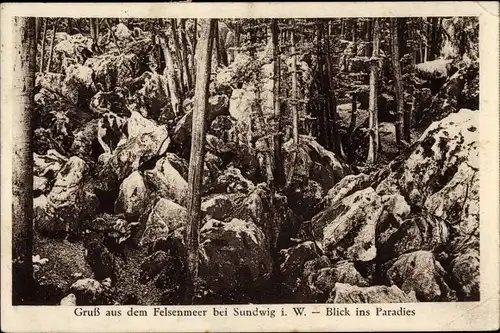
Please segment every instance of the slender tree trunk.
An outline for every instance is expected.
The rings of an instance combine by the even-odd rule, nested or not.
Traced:
[[[369,148],[368,152],[367,163],[372,164],[376,163],[378,152],[379,135],[378,128],[378,108],[377,104],[378,84],[378,73],[379,53],[380,35],[379,18],[374,18],[373,23],[373,47],[370,77],[369,111]]]
[[[193,84],[196,79],[196,59],[195,55],[197,40],[197,32],[198,34],[197,27],[198,23],[197,19],[194,19],[193,26],[193,30],[192,49],[192,59],[191,57],[192,62],[191,66],[192,72]]]
[[[410,62],[411,66],[415,66],[416,65],[417,51],[417,46],[415,38],[416,34],[415,33],[415,23],[412,18],[408,18],[408,24],[409,38],[411,42],[410,47],[410,53],[411,57],[410,58]]]
[[[345,36],[344,37],[345,33],[345,19],[343,18],[339,19],[341,20],[341,38],[344,38]]]
[[[41,47],[40,64],[39,71],[40,73],[44,72],[44,68],[45,50],[46,39],[47,25],[47,18],[45,18],[44,17],[43,22],[42,42]]]
[[[108,18],[104,18],[105,22],[109,30],[109,32],[113,39],[113,41],[117,48],[120,54],[122,53],[121,49],[118,43],[118,41],[110,23]],[[96,34],[97,32],[97,27],[96,29]]]
[[[274,186],[274,174],[273,176],[274,162],[272,152],[273,142],[271,137],[264,140],[265,144],[265,150],[264,154],[265,158],[266,176],[268,186],[270,187]],[[263,127],[266,123],[264,115],[262,110],[261,101],[260,88],[261,87],[257,86],[255,92],[255,98],[256,102],[255,107],[258,115],[256,123],[258,124],[259,128],[258,130],[262,132]]]
[[[241,28],[239,23],[238,20],[235,24],[235,33],[234,31],[235,37],[234,49],[233,56],[233,60],[234,58],[235,60],[238,53],[238,49],[240,46],[240,37],[241,33],[240,32]]]
[[[49,55],[48,60],[46,72],[50,72],[51,64],[53,55],[53,51],[55,44],[55,40],[56,30],[58,19],[55,19],[53,23],[53,26],[51,40]]]
[[[292,74],[291,100],[292,117],[293,145],[294,149],[292,155],[292,162],[289,171],[286,184],[288,188],[292,181],[296,163],[297,153],[299,146],[299,119],[298,110],[297,103],[298,105],[297,92],[297,73],[296,58],[295,41],[294,30],[291,30],[291,44],[292,64],[291,68]]]
[[[185,74],[183,70],[182,63],[181,49],[178,38],[177,25],[176,19],[170,19],[172,31],[172,42],[173,40],[175,50],[174,51],[175,56],[174,65],[175,63],[174,70],[177,74],[178,72],[179,91],[182,96],[185,94],[183,82],[185,82],[188,80],[184,80]]]
[[[366,32],[366,41],[367,43],[365,49],[365,56],[370,57],[370,56],[372,53],[372,44],[371,46],[372,40],[372,19],[368,19],[366,22],[367,27]]]
[[[189,63],[187,46],[186,29],[186,19],[181,19],[180,22],[180,32],[182,49],[183,57],[183,61],[184,71],[186,75],[187,83],[186,81],[187,86],[186,90],[190,90],[192,87],[192,80],[191,73],[189,67]]]
[[[284,167],[282,153],[282,146],[281,142],[282,138],[281,131],[281,122],[282,118],[280,100],[280,69],[279,46],[279,29],[277,23],[277,19],[273,19],[271,24],[272,36],[273,59],[274,63],[273,93],[274,115],[274,121],[276,125],[276,130],[274,144],[274,158],[275,162],[274,177],[277,186],[282,187],[285,183]]]
[[[209,81],[211,70],[211,56],[213,45],[213,37],[215,25],[215,19],[201,19],[201,38],[198,44],[196,52],[198,59],[195,92],[193,115],[192,120],[192,131],[191,148],[188,181],[188,200],[187,210],[189,215],[186,231],[187,271],[187,276],[186,301],[191,303],[195,302],[198,272],[199,248],[199,232],[201,221],[201,202],[205,149],[206,128],[205,123],[208,106],[209,92],[208,94]]]
[[[395,86],[395,93],[397,109],[397,118],[395,124],[396,140],[397,146],[401,145],[401,141],[403,138],[404,108],[402,78],[400,62],[399,51],[399,42],[398,38],[399,26],[396,18],[391,18],[390,21],[391,28],[392,46],[392,61],[394,78]]]
[[[179,89],[177,79],[175,72],[174,62],[173,62],[171,53],[166,41],[163,37],[160,37],[160,45],[163,52],[166,65],[164,72],[165,77],[166,77],[169,89],[172,107],[173,111],[176,116],[180,113],[180,106]]]
[[[436,16],[431,19],[431,35],[430,52],[430,56],[429,60],[435,60],[439,55],[439,29],[438,24],[439,20]]]
[[[330,120],[331,124],[330,128],[332,140],[332,144],[333,150],[336,154],[342,158],[345,158],[344,150],[343,149],[340,134],[337,127],[337,104],[336,97],[332,80],[333,76],[333,70],[330,58],[329,49],[329,37],[325,37],[324,49],[326,61],[326,72],[327,90],[328,110],[330,114]]]
[[[12,118],[13,170],[12,180],[13,190],[12,223],[12,290],[13,304],[26,304],[32,296],[34,287],[32,257],[33,231],[33,170],[32,119],[34,104],[34,85],[36,65],[36,25],[35,18],[14,17],[13,34],[14,45],[13,88],[14,98]]]
[[[218,22],[215,23],[214,41],[215,46],[216,50],[216,58],[217,66],[221,68],[222,62],[220,48],[221,48],[220,45],[219,33]]]
[[[94,45],[97,45],[98,43],[98,18],[90,18],[90,29],[91,37],[93,40]]]
[[[357,20],[358,19],[354,18],[352,20],[352,41],[354,45],[353,49],[354,51],[354,56],[356,56],[357,50]]]

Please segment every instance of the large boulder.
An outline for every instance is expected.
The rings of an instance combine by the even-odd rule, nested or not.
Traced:
[[[322,242],[322,244],[329,257],[335,260],[342,259],[368,261],[374,259],[376,255],[375,238],[375,231],[376,225],[382,213],[383,209],[381,198],[370,186],[345,198],[335,205],[331,206],[319,213],[311,220],[314,233]]]
[[[108,293],[105,286],[103,286],[100,282],[89,278],[81,279],[75,282],[70,288],[70,292],[75,295],[77,305],[101,305],[110,304],[109,294]]]
[[[451,114],[441,121],[433,123],[422,135],[405,159],[398,158],[390,164],[391,173],[377,186],[377,193],[382,194],[400,193],[414,205],[424,207],[426,201],[429,197],[445,188],[448,183],[454,184],[458,182],[452,182],[454,177],[464,178],[466,171],[471,176],[479,169],[478,158],[478,112],[463,109],[458,113]],[[466,187],[464,184],[461,188],[463,195]],[[428,204],[428,208],[440,206]],[[446,207],[453,207],[450,202]],[[457,172],[462,168],[463,172]]]
[[[327,191],[343,178],[351,172],[350,168],[339,159],[333,152],[329,151],[323,147],[312,137],[301,135],[299,138],[299,143],[298,147],[294,147],[293,142],[290,140],[283,145],[285,164],[285,172],[288,176],[292,169],[294,151],[296,154],[292,178],[294,183],[302,184],[310,179],[315,181],[320,184],[324,191]]]
[[[139,66],[141,59],[139,59],[137,55],[129,53],[130,54],[122,54],[116,55],[108,53],[87,59],[84,65],[91,68],[94,72],[94,79],[96,83],[98,82],[102,87],[104,91],[110,91],[117,87],[126,87],[132,78],[137,77],[139,73]]]
[[[162,157],[155,165],[154,169],[145,171],[144,174],[145,181],[148,187],[152,189],[158,196],[169,199],[181,205],[185,205],[187,196],[188,186],[187,182],[173,165],[167,157]]]
[[[386,283],[389,285],[396,285],[402,289],[406,293],[414,292],[418,300],[426,302],[435,301],[447,301],[456,300],[455,296],[445,281],[445,272],[441,265],[434,259],[434,255],[430,252],[426,251],[418,251],[402,255],[392,263],[388,263],[384,265],[386,270]]]
[[[120,187],[117,199],[116,199],[114,208],[116,213],[123,213],[128,220],[135,221],[143,214],[150,200],[149,193],[142,176],[138,171],[135,171],[126,178],[122,183]]]
[[[115,151],[101,160],[98,166],[98,170],[96,186],[103,191],[107,191],[116,190],[122,181],[133,172],[138,170],[145,163],[164,153],[162,150],[166,149],[166,144],[169,138],[168,133],[164,127],[157,127],[151,132],[142,134],[136,137],[128,139],[125,143],[117,147]]]
[[[433,97],[432,101],[422,113],[422,117],[418,120],[419,126],[426,127],[433,121],[441,120],[453,113],[459,112],[462,108],[475,109],[479,108],[479,65],[476,61],[468,64],[466,63],[462,64],[458,71],[448,78],[437,94]]]
[[[362,173],[355,175],[348,175],[343,178],[333,187],[329,190],[324,199],[324,204],[327,206],[332,206],[346,197],[357,191],[362,190],[368,187],[372,181],[370,176]]]
[[[308,277],[304,273],[304,265],[309,261],[319,257],[320,255],[316,246],[312,240],[296,245],[296,246],[281,250],[279,254],[280,275],[282,276],[283,280],[281,284],[282,291],[285,295],[299,299],[304,296],[307,300],[309,295],[305,293],[303,289],[307,282]]]
[[[161,197],[149,214],[146,222],[145,229],[140,241],[140,245],[149,249],[148,252],[153,252],[162,248],[167,241],[167,236],[176,229],[183,227],[187,223],[188,217],[187,209],[170,200]]]
[[[88,187],[88,166],[83,160],[77,157],[71,157],[57,175],[53,186],[44,205],[37,206],[37,211],[35,223],[36,229],[40,232],[51,234],[64,234],[67,232],[77,232],[82,221],[91,217],[97,207],[97,198]]]
[[[342,283],[336,283],[334,288],[331,293],[327,303],[348,303],[352,304],[367,303],[413,303],[418,301],[413,293],[407,294],[396,286],[386,287],[388,286],[382,286],[360,287]]]
[[[213,219],[204,224],[201,230],[199,278],[201,278],[203,288],[206,292],[206,299],[210,302],[217,302],[246,301],[254,299],[258,301],[268,286],[272,271],[272,258],[267,245],[264,233],[253,223],[235,219],[225,223]]]

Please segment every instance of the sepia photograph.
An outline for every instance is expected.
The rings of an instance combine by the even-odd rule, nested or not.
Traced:
[[[12,157],[2,154],[2,168],[7,157],[11,160],[12,215],[9,302],[17,308],[67,306],[72,317],[106,315],[116,307],[152,306],[149,316],[206,316],[198,306],[231,306],[229,317],[285,316],[282,305],[327,305],[326,316],[342,316],[346,304],[394,304],[374,311],[355,309],[355,316],[416,316],[415,303],[473,303],[483,301],[481,247],[484,232],[480,181],[484,106],[480,88],[480,16],[382,15],[283,16],[253,17],[217,15],[145,17],[133,15],[66,15],[62,10],[59,15],[12,16],[11,87],[2,80],[2,91],[8,90]],[[287,315],[302,316],[299,307]]]

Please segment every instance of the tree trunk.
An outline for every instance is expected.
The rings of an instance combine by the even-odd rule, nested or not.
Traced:
[[[402,82],[402,78],[400,62],[399,51],[399,41],[398,37],[399,31],[399,26],[396,18],[390,18],[391,31],[392,43],[391,42],[392,50],[392,61],[394,78],[395,86],[395,94],[397,109],[397,116],[395,124],[396,140],[397,146],[401,145],[401,141],[403,138],[404,109],[403,91]]]
[[[417,52],[416,53],[417,47],[416,41],[415,35],[416,37],[415,30],[415,23],[412,18],[408,18],[408,31],[410,42],[410,62],[411,66],[415,66],[416,64]]]
[[[174,72],[178,73],[179,91],[182,96],[185,94],[184,87],[182,83],[188,80],[184,80],[185,74],[183,70],[182,63],[181,49],[178,38],[177,26],[176,19],[170,19],[172,31],[172,40],[174,44],[175,49],[173,53],[175,54],[174,67]]]
[[[349,162],[353,162],[354,160],[354,151],[355,149],[352,142],[357,120],[357,93],[352,93],[352,100],[351,115],[350,122],[348,130],[348,144],[349,152],[348,154]]]
[[[122,53],[121,50],[120,45],[119,47],[118,41],[110,23],[108,18],[105,18],[104,20],[109,30],[109,32],[113,39],[113,41],[117,48],[120,54]],[[97,27],[96,29],[96,34],[97,32]]]
[[[53,23],[53,28],[52,32],[50,48],[47,66],[46,72],[50,72],[50,69],[53,55],[53,51],[55,44],[56,27],[57,25],[58,19],[55,19]]]
[[[176,116],[180,113],[180,106],[179,89],[177,81],[177,78],[175,74],[175,69],[174,64],[171,53],[166,41],[163,37],[160,37],[160,45],[162,49],[164,56],[166,66],[164,72],[165,77],[166,77],[169,89],[171,101],[173,111]]]
[[[98,43],[98,18],[90,18],[90,31],[91,37],[93,40],[94,45],[97,45]]]
[[[372,44],[371,46],[372,40],[372,19],[368,19],[366,22],[367,27],[366,30],[366,41],[367,43],[365,49],[365,56],[370,57],[370,56],[372,52]]]
[[[12,223],[12,291],[13,305],[26,304],[32,295],[34,286],[33,279],[32,251],[33,237],[33,149],[31,137],[32,133],[32,117],[34,109],[34,85],[36,65],[36,27],[35,18],[14,17],[13,34],[14,38],[13,67],[13,90],[15,103],[13,103],[12,118],[13,169],[12,180],[13,190]]]
[[[325,42],[324,49],[326,61],[326,71],[325,71],[327,86],[327,91],[328,108],[327,112],[329,112],[330,125],[331,139],[333,150],[336,154],[342,158],[345,158],[344,150],[343,149],[340,134],[337,127],[337,104],[336,97],[332,80],[333,76],[333,70],[330,58],[329,49],[329,37],[325,37]]]
[[[275,130],[274,149],[274,161],[275,165],[274,174],[274,178],[277,186],[282,187],[285,183],[284,167],[282,153],[282,146],[281,142],[282,138],[281,131],[281,122],[282,118],[280,100],[280,69],[279,46],[279,29],[277,23],[277,19],[273,19],[271,24],[272,36],[273,62],[274,62],[273,81],[273,93],[274,115]]]
[[[237,20],[237,22],[235,24],[235,30],[234,35],[235,33],[235,39],[233,55],[233,60],[237,58],[236,57],[238,53],[238,49],[240,46],[240,25]]]
[[[341,38],[344,38],[345,32],[345,19],[343,18],[339,19],[341,20]]]
[[[46,37],[47,27],[47,18],[44,18],[43,20],[43,24],[42,41],[41,48],[40,63],[39,72],[42,73],[44,72],[44,68],[45,50]]]
[[[435,17],[434,16],[431,20],[431,35],[430,52],[430,56],[429,60],[436,60],[439,55],[439,27],[438,22],[439,24],[439,18]]]
[[[367,163],[372,164],[376,163],[378,152],[379,135],[378,126],[378,108],[377,104],[378,84],[378,72],[379,54],[380,34],[379,19],[374,17],[373,24],[373,48],[370,75],[369,111],[369,147],[367,159]]]
[[[223,65],[222,60],[221,45],[220,46],[219,31],[218,22],[216,22],[215,25],[214,37],[214,41],[216,49],[216,58],[217,66],[220,67]]]
[[[182,47],[183,57],[184,72],[186,73],[187,85],[187,90],[191,90],[193,83],[191,73],[189,67],[189,63],[187,46],[186,29],[186,19],[181,19],[180,24],[181,43]]]
[[[192,59],[191,57],[192,62],[191,66],[192,72],[193,84],[196,79],[196,57],[195,57],[197,41],[197,32],[198,34],[197,27],[198,23],[197,19],[194,19],[193,28],[192,50]]]
[[[291,81],[292,79],[291,88],[291,100],[292,117],[293,145],[294,147],[292,155],[291,163],[287,179],[286,186],[289,187],[293,179],[293,177],[299,144],[299,119],[297,103],[298,103],[297,94],[297,74],[296,57],[295,42],[294,29],[290,30],[291,36],[291,46],[292,64],[291,68],[292,74]]]
[[[199,232],[201,221],[201,202],[205,149],[205,145],[206,129],[205,122],[208,106],[208,102],[209,94],[208,89],[211,70],[211,56],[213,45],[213,37],[216,19],[201,19],[201,36],[196,52],[198,59],[193,113],[192,120],[192,134],[188,181],[188,200],[187,210],[189,215],[186,231],[187,269],[186,301],[190,303],[194,303],[196,295],[197,279],[198,275],[199,245]]]

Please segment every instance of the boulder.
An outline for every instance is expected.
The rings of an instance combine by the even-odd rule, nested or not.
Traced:
[[[433,251],[447,244],[449,237],[449,229],[445,222],[430,215],[411,218],[406,220],[388,237],[384,237],[386,240],[381,237],[379,232],[378,241],[379,251],[387,258],[395,258],[403,254],[414,251],[421,250]]]
[[[72,293],[68,295],[61,300],[60,303],[61,306],[75,306],[77,305],[76,300],[77,302],[75,294]]]
[[[478,62],[473,62],[469,64],[462,64],[458,71],[449,77],[439,91],[433,98],[432,101],[422,113],[422,117],[419,120],[419,126],[424,128],[434,121],[441,120],[453,113],[459,112],[462,108],[473,109],[479,108],[479,66]]]
[[[210,97],[209,100],[206,120],[207,126],[211,124],[214,119],[219,116],[225,115],[229,115],[229,98],[225,95],[216,95]],[[191,135],[192,121],[192,111],[188,111],[177,123],[173,131],[172,140],[178,144],[182,145],[182,143],[188,141]]]
[[[144,232],[140,240],[140,245],[149,249],[148,252],[152,253],[154,249],[159,251],[166,242],[167,236],[173,231],[186,225],[188,218],[187,209],[170,200],[161,197],[149,214],[146,223]]]
[[[206,298],[214,302],[248,301],[253,299],[257,301],[267,287],[272,271],[272,259],[263,232],[255,224],[237,219],[233,219],[229,222],[225,223],[212,219],[201,228],[200,257],[199,276],[202,281],[203,288],[207,293]]]
[[[77,157],[71,157],[57,175],[53,186],[47,197],[47,201],[36,206],[36,218],[35,223],[36,229],[40,232],[51,234],[65,233],[69,231],[77,232],[82,221],[92,216],[97,206],[97,197],[91,192],[87,191],[87,178],[88,166],[83,160]]]
[[[140,60],[137,55],[132,53],[115,55],[110,53],[99,55],[86,60],[84,65],[91,68],[94,72],[94,81],[102,86],[104,91],[110,91],[117,87],[126,87],[131,78],[139,76],[139,66]]]
[[[283,278],[281,285],[282,291],[284,294],[297,299],[303,297],[309,300],[311,297],[303,289],[307,284],[308,278],[306,274],[304,274],[304,266],[307,262],[319,257],[319,254],[315,244],[311,241],[307,241],[290,248],[284,249],[279,252],[279,260],[280,274]]]
[[[449,272],[452,282],[456,286],[457,296],[459,300],[466,301],[479,301],[480,297],[480,264],[479,243],[474,246],[468,246],[461,251],[453,255],[450,265]]]
[[[96,148],[98,143],[97,139],[98,135],[98,120],[94,119],[86,123],[83,128],[74,133],[74,139],[70,150],[73,156],[79,157],[88,163],[94,160],[94,156],[98,155],[99,150]]]
[[[243,176],[240,169],[233,167],[229,167],[220,175],[212,185],[211,192],[220,193],[249,193],[254,189],[255,185],[250,181]]]
[[[80,279],[70,286],[70,292],[76,296],[76,305],[100,305],[109,304],[109,300],[107,298],[105,287],[99,282],[93,279],[88,278],[84,279]]]
[[[371,176],[362,173],[355,175],[348,175],[343,178],[335,186],[330,189],[324,198],[324,204],[326,207],[331,206],[357,191],[362,190],[370,186],[371,180]]]
[[[182,205],[186,204],[186,198],[188,190],[188,186],[187,182],[172,164],[168,158],[164,157],[157,161],[154,169],[144,171],[145,184],[154,191],[160,197],[169,199],[177,203]]]
[[[149,193],[142,176],[138,171],[135,171],[124,180],[120,186],[119,192],[114,207],[115,213],[123,213],[128,220],[133,221],[137,221],[139,217],[143,214],[150,200]]]
[[[383,209],[381,198],[370,186],[345,198],[338,203],[324,210],[313,217],[311,221],[314,233],[322,242],[323,247],[330,258],[336,260],[340,259],[368,261],[374,259],[377,253],[375,245],[375,231],[376,225],[382,213]]]
[[[346,303],[350,304],[369,303],[413,303],[418,301],[413,293],[407,294],[396,286],[382,286],[360,287],[342,283],[336,283],[334,288],[331,293],[327,303]]]
[[[327,301],[331,291],[335,286],[336,283],[345,283],[351,285],[363,287],[369,287],[369,281],[367,280],[357,271],[352,262],[341,261],[332,267],[322,257],[310,261],[305,264],[304,271],[306,277],[307,289],[310,294],[313,301],[323,303]]]
[[[478,135],[477,131],[479,118],[477,112],[464,109],[457,113],[451,114],[441,121],[433,123],[422,135],[408,155],[395,159],[390,165],[391,172],[377,187],[377,193],[382,194],[400,193],[413,205],[423,207],[427,199],[444,188],[456,175],[460,167],[466,173],[466,166],[470,166],[471,171],[478,171]],[[456,176],[463,178],[464,174],[460,174]]]
[[[201,205],[201,210],[204,215],[211,218],[218,220],[223,221],[230,217],[234,211],[236,207],[237,201],[241,201],[244,196],[241,194],[235,193],[233,194],[218,194],[212,195],[204,199]]]
[[[388,263],[384,265],[386,272],[386,284],[391,285],[396,285],[407,293],[414,292],[418,300],[423,302],[440,301],[447,301],[456,300],[455,296],[445,281],[445,272],[441,265],[434,258],[433,253],[426,251],[418,251],[402,255],[392,263]]]
[[[98,165],[96,187],[103,191],[110,191],[118,189],[121,182],[133,172],[138,170],[145,163],[162,154],[168,140],[168,134],[165,128],[160,127],[149,133],[145,133],[133,138],[131,138],[117,148],[111,155],[101,159]]]
[[[301,184],[310,179],[315,181],[321,185],[324,191],[328,191],[331,188],[339,181],[351,172],[350,168],[338,159],[334,153],[327,150],[311,137],[303,135],[299,136],[299,147],[294,147],[292,140],[290,140],[283,145],[285,162],[285,172],[287,175],[291,172],[291,168],[293,152],[295,150],[296,154],[295,165],[294,169],[293,182]]]

